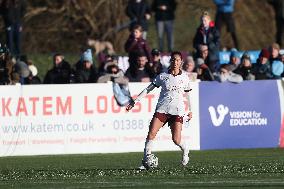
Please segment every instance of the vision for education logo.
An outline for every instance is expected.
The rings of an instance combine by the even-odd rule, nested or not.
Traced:
[[[261,112],[254,111],[230,111],[228,107],[223,105],[224,104],[219,104],[216,108],[212,106],[209,107],[208,110],[209,111],[212,123],[215,127],[218,127],[222,125],[227,115],[229,115],[229,125],[233,127],[238,126],[264,126],[268,124],[268,119],[265,117],[263,117]]]

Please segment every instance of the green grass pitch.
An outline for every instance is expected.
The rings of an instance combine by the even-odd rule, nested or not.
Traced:
[[[66,188],[66,189],[83,188],[179,188],[280,188],[284,188],[284,149],[254,149],[232,150],[222,150],[192,151],[190,155],[190,164],[186,167],[180,166],[181,152],[155,152],[159,159],[159,168],[147,171],[141,171],[137,170],[142,158],[142,153],[101,154],[75,155],[41,156],[7,157],[0,158],[0,188],[39,189]]]

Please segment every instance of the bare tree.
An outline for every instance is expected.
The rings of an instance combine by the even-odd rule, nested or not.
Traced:
[[[28,5],[27,12],[24,19],[23,47],[25,51],[40,52],[61,51],[78,52],[80,49],[85,48],[87,38],[91,38],[99,40],[108,40],[112,42],[117,50],[121,50],[122,44],[121,38],[127,35],[127,30],[123,30],[122,32],[117,31],[120,25],[127,21],[127,17],[125,15],[125,8],[127,1],[125,0],[83,0],[85,1],[77,0],[68,0],[48,1],[40,0],[36,1],[28,0],[27,3]]]

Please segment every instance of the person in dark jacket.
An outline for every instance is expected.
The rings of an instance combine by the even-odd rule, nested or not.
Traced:
[[[281,47],[282,45],[282,39],[284,23],[284,1],[282,0],[269,0],[269,3],[271,3],[274,9],[275,13],[276,32],[276,41]]]
[[[164,32],[166,32],[167,38],[168,51],[172,53],[174,46],[174,37],[173,37],[175,13],[176,8],[177,4],[175,0],[154,0],[152,4],[152,10],[155,14],[155,19],[157,31],[158,39],[159,49],[162,53],[164,50],[164,42],[163,44],[164,38]]]
[[[148,64],[146,64],[148,71],[149,69],[150,78],[153,79],[162,72],[164,68],[163,67],[162,63],[161,62],[161,54],[159,50],[155,48],[154,49],[153,48],[151,52],[152,60],[153,61],[149,61]]]
[[[254,69],[255,79],[258,80],[263,80],[272,79],[273,77],[271,67],[271,65],[269,61],[270,54],[268,50],[266,49],[262,49],[259,55],[259,57],[256,64],[254,64],[253,71]]]
[[[21,43],[22,23],[22,18],[23,18],[26,11],[26,5],[25,0],[3,0],[1,4],[0,5],[0,13],[1,13],[4,20],[5,27],[6,33],[6,38],[8,47],[10,50],[12,55],[14,56],[18,56],[21,54],[21,50],[20,45],[21,47]]]
[[[251,61],[251,59],[248,53],[244,53],[241,58],[241,62],[240,63],[237,67],[237,68],[233,70],[233,72],[242,76],[243,80],[255,80],[255,75],[253,73],[253,69]]]
[[[151,59],[150,52],[150,48],[147,42],[147,41],[142,38],[142,33],[143,31],[141,26],[139,25],[135,25],[130,35],[125,44],[125,50],[128,54],[129,60],[128,59],[130,69],[133,69],[136,63],[138,55],[141,54],[145,54],[149,62]]]
[[[197,73],[197,79],[200,79],[202,81],[213,81],[215,80],[214,76],[206,64],[205,65],[204,59],[200,58],[198,58],[196,59],[197,67],[196,71]]]
[[[8,51],[6,47],[1,44],[0,45],[0,85],[6,85],[10,84],[10,79],[11,81],[9,74],[8,63],[10,60]]]
[[[53,56],[53,68],[48,71],[45,76],[44,80],[44,84],[65,84],[70,83],[70,76],[72,72],[72,69],[70,65],[67,61],[64,60],[64,56],[62,54],[58,53]]]
[[[150,71],[148,70],[148,66],[146,66],[148,63],[147,56],[146,58],[145,54],[142,53],[138,55],[136,62],[135,67],[131,68],[131,67],[128,68],[125,74],[125,75],[129,80],[129,82],[150,82],[151,80]]]
[[[148,21],[151,17],[151,11],[149,6],[146,0],[129,0],[127,5],[126,12],[127,15],[130,19],[132,21],[130,25],[130,31],[132,31],[133,27],[136,25],[141,25],[143,30],[142,34],[142,38],[145,39],[146,39],[148,27]]]
[[[75,82],[78,83],[95,83],[97,82],[98,74],[96,69],[93,65],[93,60],[92,53],[91,49],[87,49],[83,54],[80,61],[81,61],[82,67],[77,69],[75,73]]]
[[[208,46],[209,60],[209,64],[207,64],[209,68],[212,73],[216,72],[218,69],[219,55],[220,35],[218,31],[215,27],[208,12],[204,12],[201,17],[201,24],[197,30],[193,42],[193,46],[199,54],[199,51],[200,45],[206,45]]]

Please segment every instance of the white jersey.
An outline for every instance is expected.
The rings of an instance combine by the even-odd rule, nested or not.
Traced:
[[[175,76],[169,73],[164,72],[160,74],[154,79],[153,83],[156,87],[160,87],[161,85],[161,91],[156,108],[156,112],[182,116],[186,113],[185,110],[185,105],[184,101],[186,100],[184,97],[184,93],[190,90],[190,82],[189,78],[185,72],[181,72],[180,74]]]

